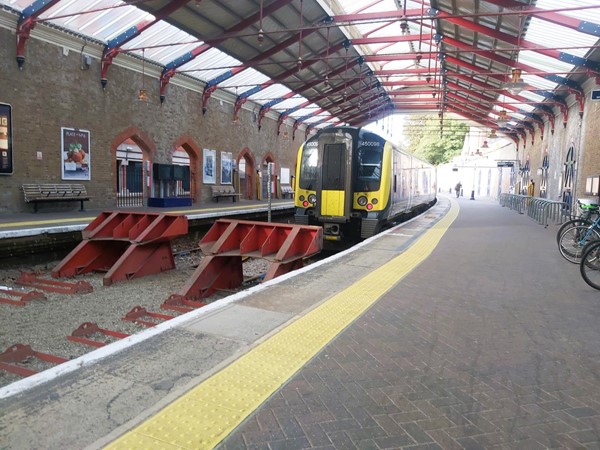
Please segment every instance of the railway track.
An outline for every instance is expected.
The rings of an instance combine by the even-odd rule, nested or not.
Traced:
[[[173,308],[164,304],[170,295],[176,292],[191,276],[203,257],[198,246],[202,233],[196,232],[172,241],[176,269],[107,286],[102,285],[104,273],[91,273],[78,276],[74,279],[60,281],[70,285],[76,282],[91,286],[91,292],[79,292],[74,288],[68,293],[44,290],[41,296],[23,299],[17,296],[16,303],[0,302],[0,355],[0,370],[3,362],[18,354],[20,362],[10,364],[23,369],[19,374],[12,369],[0,371],[0,387],[10,384],[30,374],[43,371],[57,364],[57,360],[50,361],[44,360],[44,355],[52,355],[60,360],[71,360],[128,335],[138,333],[153,325],[185,313],[185,308]],[[31,292],[33,288],[18,284],[24,273],[33,273],[38,279],[51,280],[50,273],[60,260],[38,260],[37,264],[17,261],[9,267],[0,269],[0,290],[6,289],[16,292]],[[219,292],[204,300],[208,303],[258,284],[268,267],[269,261],[251,258],[243,261],[244,283],[238,289]],[[318,256],[304,263],[309,264],[323,257]],[[0,297],[8,297],[0,291]]]

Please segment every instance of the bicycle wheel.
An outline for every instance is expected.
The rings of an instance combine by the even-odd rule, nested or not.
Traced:
[[[559,240],[559,251],[564,258],[573,263],[580,263],[582,252],[585,245],[592,241],[600,238],[600,233],[595,229],[588,226],[574,226],[564,231]]]
[[[563,233],[569,228],[576,226],[589,226],[593,222],[586,218],[581,217],[574,219],[570,220],[564,223],[560,226],[556,235],[556,240],[558,245],[560,243],[560,239]]]
[[[594,241],[585,246],[583,250],[580,265],[580,272],[585,282],[592,287],[600,291],[600,241]]]

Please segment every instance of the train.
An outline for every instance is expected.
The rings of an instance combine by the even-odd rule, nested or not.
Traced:
[[[377,134],[362,127],[335,126],[322,129],[305,141],[300,147],[297,156],[294,199],[295,205],[294,219],[296,224],[323,226],[323,240],[350,244],[359,242],[380,232],[385,228],[419,214],[436,203],[437,169],[432,165],[403,150]]]

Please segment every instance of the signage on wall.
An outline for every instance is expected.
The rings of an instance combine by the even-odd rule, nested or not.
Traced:
[[[13,156],[12,133],[12,109],[10,105],[0,103],[0,174],[8,175],[13,173]]]
[[[600,100],[600,90],[592,90],[591,93],[591,100]]]
[[[91,160],[90,149],[90,131],[72,128],[63,128],[61,130],[61,171],[63,180],[91,180],[90,164]]]

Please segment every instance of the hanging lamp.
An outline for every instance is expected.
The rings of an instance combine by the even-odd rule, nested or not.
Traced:
[[[138,100],[140,101],[147,102],[148,100],[148,96],[147,91],[145,88],[145,49],[142,49],[142,86],[138,94]]]
[[[497,126],[503,127],[507,124],[509,120],[507,115],[507,111],[503,109],[504,110],[499,111],[497,121],[496,119],[496,123],[499,125]]]

